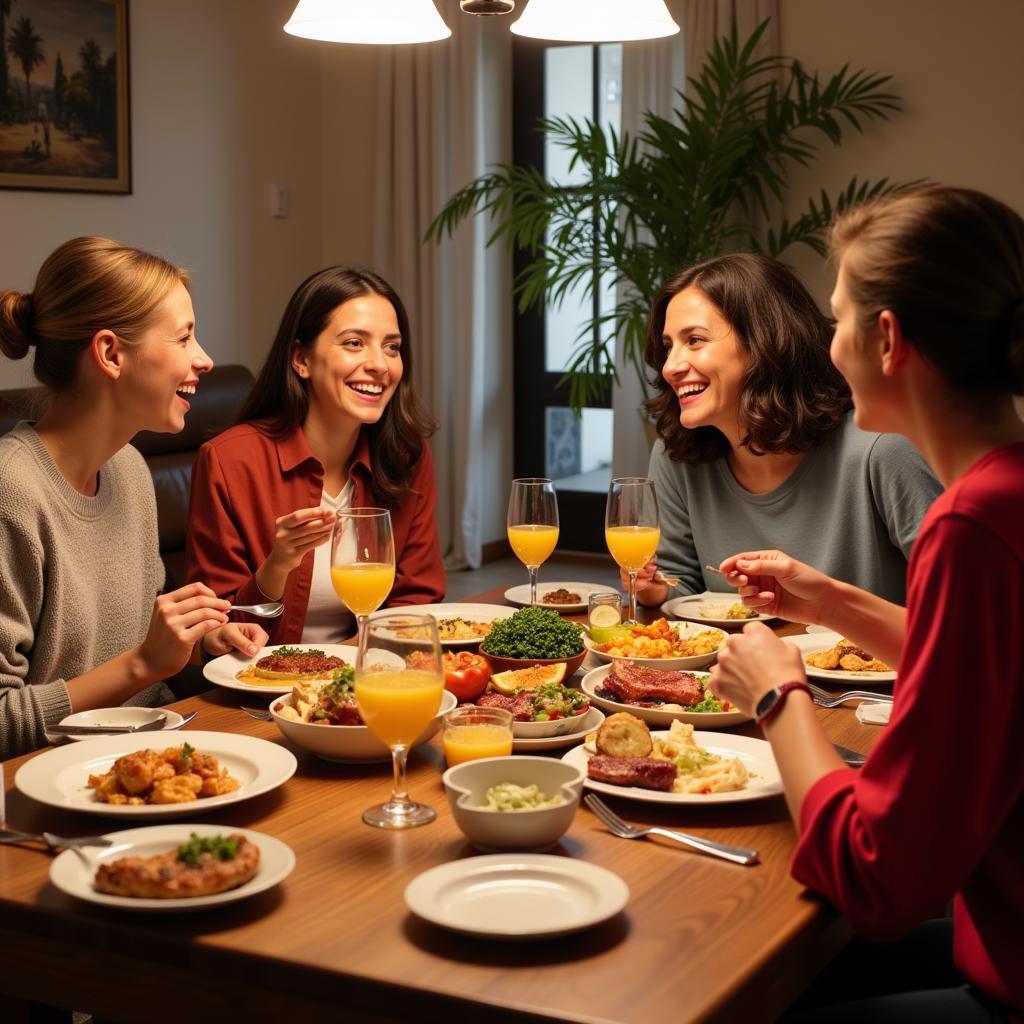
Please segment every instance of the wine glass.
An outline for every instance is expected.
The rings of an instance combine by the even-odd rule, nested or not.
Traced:
[[[387,597],[393,585],[395,573],[395,558],[390,511],[378,508],[352,508],[338,511],[331,538],[331,578],[334,589],[341,601],[356,615],[360,637],[368,615],[377,610]]]
[[[385,803],[370,808],[363,813],[363,821],[372,826],[389,829],[402,829],[430,823],[437,813],[430,807],[410,801],[406,789],[406,761],[410,746],[440,710],[444,686],[440,643],[435,620],[429,615],[381,613],[366,622],[361,630],[356,662],[354,691],[359,711],[364,723],[392,752],[394,780],[390,799]]]
[[[627,571],[629,579],[628,618],[630,622],[636,622],[636,580],[640,571],[654,555],[660,539],[660,520],[654,481],[647,478],[630,477],[613,479],[609,488],[606,510],[605,536],[608,549],[619,566]]]
[[[559,522],[557,502],[553,482],[546,478],[520,478],[512,481],[507,517],[507,534],[512,550],[529,571],[531,589],[530,604],[536,606],[537,574],[540,565],[550,556],[556,545],[559,534]]]

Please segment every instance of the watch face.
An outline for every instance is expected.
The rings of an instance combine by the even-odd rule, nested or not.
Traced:
[[[769,712],[779,698],[780,694],[777,688],[768,691],[758,702],[755,709],[755,719],[759,719]]]

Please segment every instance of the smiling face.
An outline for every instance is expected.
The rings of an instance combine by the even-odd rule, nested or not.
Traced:
[[[200,345],[194,333],[194,313],[191,298],[185,286],[178,281],[159,305],[150,326],[143,331],[137,343],[126,346],[126,364],[133,384],[128,401],[139,424],[138,428],[157,432],[176,433],[183,429],[190,406],[189,399],[195,393],[201,375],[212,368],[213,362]]]
[[[715,426],[735,445],[741,430],[739,420],[740,395],[749,360],[734,330],[718,309],[697,286],[691,285],[675,295],[667,305],[662,340],[667,352],[662,374],[678,397],[680,425],[690,430],[703,426]]]
[[[292,360],[293,370],[308,383],[310,414],[329,422],[341,421],[345,425],[369,425],[379,421],[402,377],[401,335],[395,310],[387,299],[377,294],[367,294],[347,300],[333,311],[326,326],[307,349],[296,344]]]

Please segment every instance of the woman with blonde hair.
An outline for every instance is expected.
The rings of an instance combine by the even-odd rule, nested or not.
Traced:
[[[46,744],[45,728],[75,711],[123,703],[154,705],[174,697],[160,681],[182,669],[197,645],[211,655],[237,648],[253,654],[267,635],[257,626],[227,622],[226,603],[200,582],[158,597],[165,577],[158,552],[155,496],[144,458],[128,442],[140,430],[176,432],[183,428],[191,396],[212,362],[196,340],[188,274],[160,258],[104,238],[82,236],[60,245],[42,264],[32,293],[0,291],[0,351],[16,360],[34,350],[34,371],[51,398],[48,410],[34,423],[23,421],[0,440],[0,700],[0,757],[10,757]]]
[[[1024,392],[1024,219],[988,195],[962,189],[932,188],[856,208],[838,221],[831,235],[839,272],[831,301],[837,322],[830,355],[852,389],[856,422],[865,429],[900,432],[918,449],[946,488],[926,515],[910,558],[906,609],[832,578],[779,551],[745,551],[721,562],[748,606],[795,621],[826,624],[899,669],[891,720],[859,773],[845,768],[820,726],[809,695],[800,653],[757,622],[729,641],[711,675],[715,692],[758,719],[772,745],[800,837],[793,864],[794,877],[830,899],[863,935],[889,944],[854,943],[801,1021],[991,1021],[1024,1018],[1024,746],[1024,533],[1024,427],[1012,399]],[[953,918],[923,923],[952,900]],[[821,1009],[822,999],[844,1004]]]

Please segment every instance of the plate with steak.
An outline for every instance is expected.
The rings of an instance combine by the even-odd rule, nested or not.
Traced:
[[[247,658],[236,652],[224,655],[209,662],[202,668],[205,678],[216,685],[235,690],[268,694],[288,694],[297,682],[316,680],[330,680],[338,667],[355,664],[356,647],[342,644],[297,644],[263,648],[255,657]]]
[[[688,723],[703,729],[722,729],[748,722],[750,718],[719,699],[708,689],[709,673],[703,672],[667,671],[643,667],[626,660],[617,660],[611,664],[591,671],[581,680],[580,688],[596,706],[609,713],[629,712],[654,727],[668,728],[673,720]]]
[[[118,831],[105,836],[113,842],[109,847],[66,850],[52,861],[50,881],[65,893],[93,903],[133,911],[182,912],[234,902],[262,892],[277,884],[294,869],[295,857],[291,849],[277,838],[252,830],[215,825],[169,824]]]

